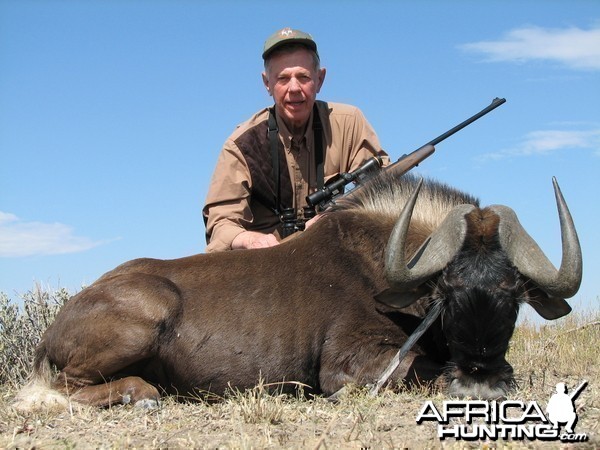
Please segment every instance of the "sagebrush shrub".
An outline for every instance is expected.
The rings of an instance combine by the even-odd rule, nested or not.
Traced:
[[[33,290],[19,296],[19,301],[14,302],[4,293],[0,293],[0,384],[20,385],[26,380],[32,366],[35,349],[47,327],[51,324],[62,305],[70,298],[71,294],[65,288],[54,291],[44,290],[37,284]]]

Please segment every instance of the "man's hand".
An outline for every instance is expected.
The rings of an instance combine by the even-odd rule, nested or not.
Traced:
[[[244,231],[236,236],[232,242],[231,247],[233,250],[242,249],[248,249],[265,248],[275,246],[279,244],[276,238],[273,234],[267,234],[251,231]]]

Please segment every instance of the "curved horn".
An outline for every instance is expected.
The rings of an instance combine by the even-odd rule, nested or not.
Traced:
[[[514,211],[507,207],[497,205],[490,207],[500,218],[499,227],[499,239],[510,260],[519,271],[533,281],[551,297],[564,298],[572,297],[578,291],[582,277],[582,256],[581,249],[574,223],[561,191],[555,178],[553,176],[553,182],[561,229],[562,251],[562,258],[559,271],[555,268],[536,243],[520,224]]]
[[[386,248],[385,261],[385,270],[386,278],[393,289],[400,290],[410,289],[419,286],[445,267],[455,256],[462,246],[466,235],[467,225],[464,216],[473,210],[475,206],[466,204],[453,207],[437,230],[430,235],[415,253],[411,260],[407,262],[404,254],[407,235],[414,207],[423,182],[422,178],[404,208],[392,231]]]

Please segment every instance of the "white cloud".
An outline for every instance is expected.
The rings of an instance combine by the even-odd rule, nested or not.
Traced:
[[[600,70],[600,26],[586,30],[575,27],[560,29],[550,29],[532,26],[510,30],[502,39],[494,41],[484,41],[465,44],[459,47],[467,51],[485,54],[488,61],[501,61],[524,62],[532,60],[541,60],[561,63],[570,68],[575,69]]]
[[[545,155],[553,152],[567,150],[592,150],[596,155],[600,155],[600,129],[592,130],[548,130],[534,131],[527,134],[515,147],[497,152],[483,155],[479,158],[480,160],[499,159],[510,157],[514,157],[536,155]]]
[[[26,222],[21,220],[13,214],[0,211],[0,257],[18,257],[38,255],[46,255],[72,253],[88,250],[102,244],[107,241],[94,241],[88,238],[74,235],[72,227],[59,223]]]
[[[0,226],[5,225],[3,224],[13,222],[19,219],[13,214],[7,213],[0,211]]]

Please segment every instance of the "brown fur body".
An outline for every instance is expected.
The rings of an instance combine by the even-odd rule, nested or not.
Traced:
[[[71,299],[45,334],[41,350],[62,372],[55,387],[96,385],[126,375],[137,375],[171,393],[187,394],[203,390],[221,395],[229,385],[242,389],[255,385],[261,375],[267,382],[298,381],[311,387],[314,392],[332,394],[348,382],[362,383],[373,382],[418,322],[407,314],[406,332],[381,310],[388,308],[375,302],[372,297],[387,286],[382,271],[383,250],[393,222],[386,226],[372,224],[367,214],[339,213],[319,222],[302,236],[271,249],[196,256],[169,261],[143,259],[129,262],[108,273],[91,286]]]

